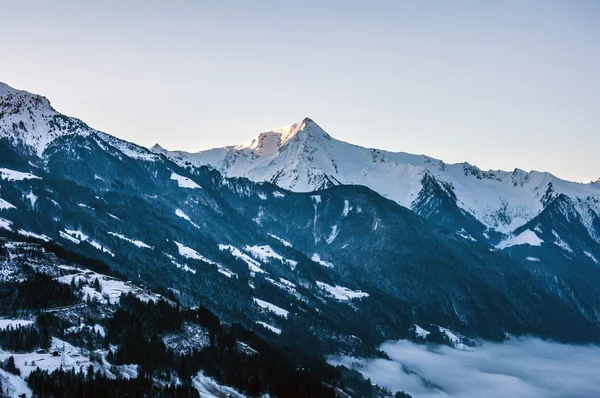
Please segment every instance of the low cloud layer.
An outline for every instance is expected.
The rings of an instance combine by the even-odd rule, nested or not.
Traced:
[[[500,343],[486,343],[472,351],[455,350],[445,346],[433,348],[403,340],[384,343],[381,347],[393,360],[376,359],[368,360],[346,357],[329,358],[330,363],[354,368],[374,382],[391,390],[408,392],[415,398],[478,398],[482,397],[495,398],[515,397],[528,398],[561,398],[566,397],[579,398],[600,397],[600,347],[563,344],[545,341],[535,338],[520,338]]]

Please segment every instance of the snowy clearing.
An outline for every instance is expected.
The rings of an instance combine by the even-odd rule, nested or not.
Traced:
[[[281,335],[281,329],[275,327],[271,325],[261,321],[256,321],[256,323],[264,327],[274,333],[279,335],[280,333]]]
[[[332,286],[323,282],[317,281],[316,283],[318,287],[326,292],[337,300],[340,301],[348,301],[354,299],[359,299],[369,297],[368,293],[360,291],[354,291],[348,288],[338,285]]]
[[[176,209],[175,214],[179,217],[183,218],[184,219],[190,223],[195,227],[199,229],[201,228],[195,223],[180,209]]]
[[[10,226],[12,225],[12,221],[2,218],[0,218],[0,227],[1,229],[5,229],[11,231],[12,231],[11,227]]]
[[[25,326],[33,324],[34,322],[30,320],[16,319],[0,319],[0,330],[3,330],[10,326],[14,329],[15,328],[21,326]]]
[[[273,238],[277,240],[283,244],[284,246],[288,247],[292,247],[292,244],[289,242],[273,234],[269,233],[268,235]]]
[[[181,264],[173,260],[171,261],[178,269],[182,269],[184,271],[189,272],[193,274],[196,274],[196,270],[192,269],[187,265],[185,264]]]
[[[193,386],[197,389],[201,397],[212,398],[221,398],[225,397],[240,398],[246,398],[246,396],[238,392],[234,389],[230,387],[220,385],[213,379],[209,377],[204,375],[203,372],[199,372],[196,377],[193,378],[192,382]]]
[[[203,256],[193,249],[186,246],[180,243],[175,241],[174,243],[177,245],[180,257],[181,256],[187,258],[196,260],[200,260],[210,264],[216,265],[216,263],[210,260]]]
[[[192,180],[190,178],[179,175],[173,172],[172,173],[170,179],[175,180],[180,188],[198,189],[202,188],[196,183]]]
[[[270,259],[275,259],[291,266],[292,270],[297,266],[297,262],[293,260],[286,259],[277,253],[268,245],[256,245],[254,246],[246,246],[245,249],[248,252],[255,258],[263,262],[267,262]]]
[[[253,300],[257,305],[263,309],[265,309],[272,312],[277,315],[282,317],[287,318],[290,312],[286,310],[273,304],[266,301],[261,300],[257,298],[253,298]]]
[[[415,329],[415,333],[418,337],[422,338],[426,338],[430,333],[430,332],[424,329],[418,325],[416,324],[414,324]]]
[[[113,257],[115,256],[113,252],[99,243],[93,240],[88,240],[87,243],[89,243],[92,247],[96,248],[96,249],[108,254]]]
[[[17,208],[16,207],[10,203],[5,200],[1,198],[0,199],[0,210],[13,209]]]
[[[258,273],[265,273],[265,271],[260,268],[260,263],[255,260],[249,256],[245,254],[235,247],[230,245],[219,244],[219,251],[228,251],[233,256],[245,262],[248,266],[251,272]]]
[[[311,258],[312,261],[317,263],[328,268],[333,268],[334,266],[332,263],[325,261],[320,258],[319,254],[315,253],[314,253]]]
[[[517,245],[523,245],[540,246],[543,241],[532,231],[528,229],[518,235],[507,239],[499,243],[495,248],[502,249]]]
[[[142,248],[153,249],[152,247],[143,242],[142,241],[129,238],[121,234],[113,232],[108,232],[108,234],[114,236],[118,238],[126,241],[133,244],[138,247]]]
[[[64,239],[71,241],[72,243],[79,244],[80,242],[81,241],[73,237],[69,234],[63,231],[59,231],[59,235]]]
[[[30,173],[22,172],[17,171],[5,168],[0,168],[0,179],[11,181],[19,181],[27,179],[41,179],[41,178]]]
[[[45,241],[46,242],[48,242],[52,239],[45,235],[41,235],[31,232],[20,229],[16,232],[21,235],[27,237],[33,238]]]

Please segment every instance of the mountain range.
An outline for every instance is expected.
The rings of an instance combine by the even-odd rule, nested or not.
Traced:
[[[134,282],[174,293],[183,304],[206,306],[228,322],[239,322],[293,350],[320,353],[369,351],[386,339],[413,336],[417,327],[449,329],[469,337],[499,339],[527,333],[567,341],[591,342],[600,340],[600,242],[600,183],[581,184],[563,181],[547,173],[483,171],[469,164],[448,164],[428,157],[363,148],[334,139],[309,118],[292,126],[267,132],[244,144],[195,153],[167,151],[157,145],[150,150],[93,129],[80,120],[58,113],[46,98],[0,84],[0,232],[53,243],[105,263]]]

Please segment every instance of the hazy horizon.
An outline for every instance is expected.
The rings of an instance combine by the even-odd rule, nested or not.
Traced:
[[[3,45],[7,61],[0,64],[0,80],[11,86],[46,96],[58,111],[81,119],[93,127],[129,141],[149,147],[157,143],[166,148],[193,151],[242,143],[262,132],[311,117],[334,138],[362,146],[431,156],[449,163],[469,162],[484,170],[542,170],[571,181],[588,182],[600,178],[600,120],[596,114],[600,106],[600,47],[599,6],[595,1],[483,3],[464,1],[457,3],[383,1],[368,5],[359,2],[245,3],[180,2],[175,5],[158,2],[107,2],[94,6],[71,1],[25,1],[2,6],[5,20],[0,29],[7,39]]]

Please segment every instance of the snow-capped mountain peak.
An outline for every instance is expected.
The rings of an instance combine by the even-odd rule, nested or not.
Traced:
[[[65,117],[56,111],[45,97],[25,91],[15,89],[4,83],[0,83],[0,138],[6,138],[18,145],[40,156],[52,141],[58,137],[63,135],[80,133],[84,134],[88,133],[89,127],[79,120]]]
[[[208,165],[231,177],[245,177],[255,181],[269,181],[292,191],[309,192],[341,184],[364,185],[408,208],[412,209],[421,214],[431,212],[428,216],[434,217],[445,199],[456,205],[456,211],[472,216],[481,223],[480,236],[486,228],[506,236],[536,216],[561,193],[587,209],[597,215],[600,210],[600,183],[582,184],[562,180],[546,172],[526,171],[516,168],[512,172],[497,170],[484,171],[468,163],[449,164],[426,156],[359,147],[333,138],[310,118],[305,118],[302,122],[263,133],[243,144],[193,153],[153,148],[153,152],[162,153],[181,165],[190,166]]]

